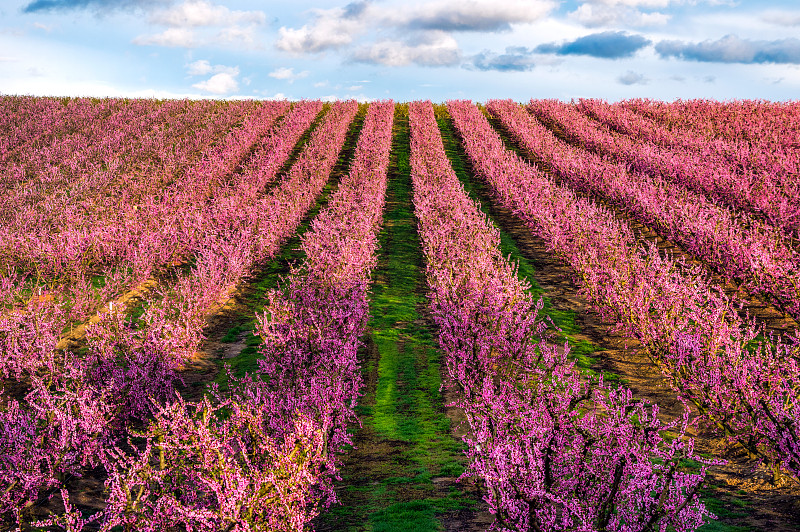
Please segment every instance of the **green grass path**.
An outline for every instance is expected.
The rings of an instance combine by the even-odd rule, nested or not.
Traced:
[[[380,235],[380,254],[371,292],[368,346],[363,350],[362,365],[367,385],[357,411],[363,425],[356,433],[356,449],[347,456],[339,494],[343,504],[332,507],[319,521],[318,530],[429,532],[442,529],[441,516],[471,506],[472,500],[455,481],[464,468],[463,445],[451,433],[440,390],[442,362],[433,331],[421,314],[427,305],[424,263],[412,205],[409,155],[408,106],[397,105],[384,225]]]

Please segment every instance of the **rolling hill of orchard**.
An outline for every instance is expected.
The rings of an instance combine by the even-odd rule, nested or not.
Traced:
[[[562,531],[623,532],[800,531],[800,103],[756,101],[514,101],[378,102],[154,100],[2,96],[0,108],[0,529],[27,531],[189,532],[322,531]]]

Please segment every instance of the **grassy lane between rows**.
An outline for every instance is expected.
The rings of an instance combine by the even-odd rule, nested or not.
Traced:
[[[396,532],[427,532],[445,529],[443,521],[458,511],[472,506],[474,500],[454,481],[464,470],[463,444],[452,436],[440,389],[442,381],[442,358],[429,322],[423,318],[427,302],[423,259],[411,197],[412,190],[409,159],[410,151],[407,105],[398,105],[396,109],[386,206],[380,240],[379,262],[371,290],[369,336],[362,352],[362,366],[367,387],[357,410],[363,426],[355,434],[356,448],[346,457],[339,492],[342,504],[331,508],[318,522],[317,530]]]

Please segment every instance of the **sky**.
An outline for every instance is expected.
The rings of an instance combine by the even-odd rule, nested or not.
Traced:
[[[336,99],[355,98],[363,101],[390,98],[396,101],[509,98],[515,99],[596,97],[614,101],[638,96],[666,100],[693,98],[790,100],[800,95],[800,0],[358,0],[351,2],[296,0],[288,2],[241,0],[1,0],[0,5],[0,94],[182,98]]]

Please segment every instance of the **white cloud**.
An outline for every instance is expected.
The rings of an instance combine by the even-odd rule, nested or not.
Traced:
[[[759,64],[771,63],[778,64],[800,64],[800,40],[794,38],[771,40],[773,41],[743,39],[735,35],[731,34],[717,40],[707,40],[697,43],[675,40],[665,40],[658,43],[655,47],[656,52],[662,57],[666,58],[673,57],[685,60],[705,62]]]
[[[226,73],[236,77],[239,73],[239,67],[231,67],[224,65],[211,65],[208,60],[198,60],[186,65],[188,75],[191,76],[206,75],[212,73]]]
[[[192,76],[201,75],[205,75],[211,73],[213,69],[208,60],[198,60],[194,62],[186,65],[188,75]]]
[[[266,22],[266,14],[261,11],[234,11],[222,5],[218,5],[206,0],[187,0],[182,3],[166,8],[153,11],[148,18],[149,23],[158,26],[166,26],[167,30],[157,34],[138,36],[133,40],[134,44],[189,48],[202,45],[217,44],[255,48],[259,40],[256,35],[258,28]]]
[[[150,45],[170,47],[182,47],[189,48],[198,46],[199,42],[196,38],[195,34],[191,29],[185,28],[167,28],[163,33],[148,35],[143,35],[135,37],[132,42],[138,45]]]
[[[316,53],[331,49],[341,48],[353,42],[355,36],[366,29],[365,17],[363,12],[353,13],[344,8],[335,8],[326,10],[312,10],[315,20],[313,24],[294,29],[283,27],[279,28],[279,38],[274,45],[279,49],[293,54]]]
[[[596,27],[600,26],[611,27],[628,26],[626,27],[665,26],[671,19],[671,15],[660,11],[674,6],[687,4],[694,5],[701,3],[711,6],[735,6],[739,0],[583,0],[576,10],[568,14],[568,18],[588,27]],[[714,13],[715,18],[720,13]]]
[[[507,0],[503,2],[492,0],[440,0],[433,2],[426,2],[404,11],[394,11],[401,14],[387,17],[412,28],[417,28],[450,31],[500,31],[509,29],[511,24],[533,22],[542,18],[556,7],[556,3],[550,0]]]
[[[649,79],[642,74],[629,70],[624,74],[618,77],[617,80],[620,83],[624,85],[643,85],[648,83]]]
[[[241,24],[264,24],[267,16],[261,11],[232,11],[223,5],[217,5],[205,0],[188,0],[183,3],[169,8],[153,12],[148,19],[153,24],[172,27],[229,26]]]
[[[620,6],[634,8],[661,9],[668,7],[672,4],[684,3],[680,0],[584,0],[584,4],[590,4],[610,6]]]
[[[471,57],[464,67],[468,69],[486,70],[494,70],[504,72],[523,72],[532,70],[535,66],[537,61],[533,56],[534,50],[523,47],[507,47],[504,53],[500,54],[485,50]]]
[[[626,27],[665,26],[671,19],[671,15],[660,11],[676,5],[704,3],[711,5],[729,5],[730,0],[583,0],[576,10],[568,14],[568,18],[588,27],[596,27],[600,26],[611,27],[628,26]]]
[[[405,66],[411,64],[415,64],[423,66],[450,66],[458,64],[461,59],[461,52],[455,39],[451,36],[442,32],[430,32],[417,42],[406,42],[391,40],[381,41],[361,48],[355,51],[352,57],[355,61],[390,66]]]
[[[761,17],[763,21],[776,25],[789,27],[800,26],[800,13],[799,11],[767,10]]]
[[[313,21],[298,28],[281,27],[275,45],[278,49],[297,55],[340,49],[350,46],[358,38],[367,33],[383,37],[371,47],[384,50],[387,43],[395,42],[399,39],[407,39],[409,33],[434,31],[447,32],[494,32],[510,30],[512,24],[530,23],[542,19],[556,7],[557,3],[553,0],[507,0],[501,3],[494,0],[437,0],[433,2],[404,2],[389,6],[362,0],[338,8],[311,10]],[[387,32],[396,34],[395,40],[384,36]]]
[[[235,73],[225,72],[217,73],[207,80],[194,84],[191,86],[203,91],[218,95],[227,94],[238,92],[239,88],[238,82],[236,78],[238,75],[238,67]]]
[[[311,73],[308,71],[303,71],[295,73],[293,68],[281,67],[269,73],[268,75],[273,78],[281,80],[286,80],[290,83],[292,83],[296,80],[306,77]]]
[[[639,13],[635,15],[631,24],[633,26],[664,26],[672,19],[671,15],[656,12],[654,13]]]
[[[248,48],[259,48],[260,46],[257,36],[257,28],[253,26],[242,27],[238,26],[224,28],[217,33],[213,41],[217,43],[231,45],[241,44]]]
[[[587,27],[614,26],[624,25],[633,27],[652,26],[663,26],[669,22],[672,16],[659,12],[643,12],[628,5],[618,4],[608,4],[594,5],[585,3],[569,14],[569,18],[574,20]]]

